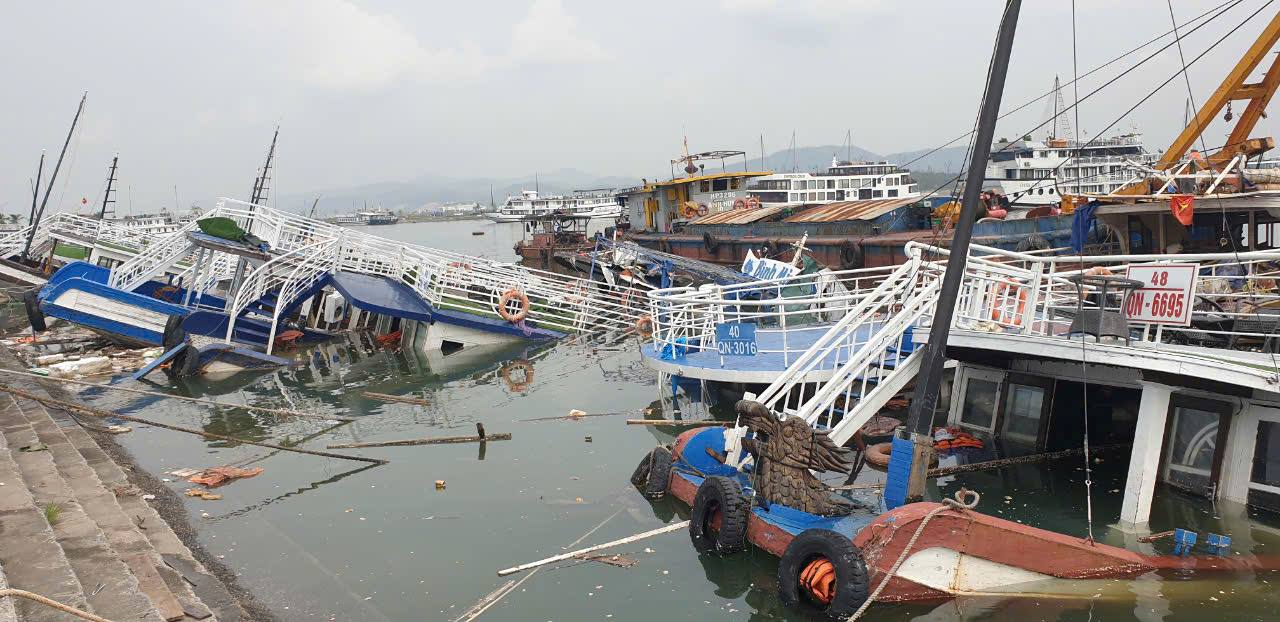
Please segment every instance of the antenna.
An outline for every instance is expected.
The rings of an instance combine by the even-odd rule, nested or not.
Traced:
[[[116,203],[111,197],[113,190],[118,161],[118,153],[113,158],[110,166],[106,189],[98,218],[100,220],[105,219],[109,205]],[[112,209],[112,215],[114,216],[114,209]]]
[[[847,129],[846,136],[846,161],[851,163],[853,161],[851,155],[851,149],[852,145],[851,140],[851,129]]]
[[[795,130],[793,129],[791,140],[791,147],[792,163],[791,172],[793,173],[797,172],[796,147],[795,134]]]

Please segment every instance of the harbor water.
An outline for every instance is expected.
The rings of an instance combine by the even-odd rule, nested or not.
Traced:
[[[390,460],[388,465],[369,465],[206,439],[138,425],[117,440],[134,454],[138,465],[181,493],[191,485],[169,471],[229,464],[264,468],[263,474],[219,488],[220,500],[183,499],[201,544],[282,620],[452,620],[509,580],[519,585],[479,619],[496,621],[587,620],[818,620],[812,613],[785,608],[777,598],[777,559],[755,548],[725,559],[696,554],[683,530],[620,547],[615,552],[637,563],[629,568],[579,560],[499,579],[497,570],[655,528],[683,518],[688,510],[676,500],[647,501],[627,481],[644,452],[679,432],[669,427],[627,426],[623,420],[665,408],[655,374],[643,365],[635,337],[610,340],[568,339],[555,344],[443,355],[385,350],[367,333],[295,353],[297,367],[246,379],[155,381],[159,389],[180,394],[359,418],[342,424],[212,410],[200,405],[152,399],[89,398],[92,403],[137,416],[248,439],[319,449],[331,444],[471,434],[481,422],[489,433],[511,433],[508,441],[342,450]],[[943,603],[873,606],[865,620],[1262,620],[1280,610],[1280,572],[1224,575],[1148,574],[1133,580],[1034,586],[1032,594],[978,594]],[[1080,457],[942,478],[928,492],[935,500],[964,486],[981,492],[980,512],[1082,537],[1087,534],[1084,471]],[[1232,554],[1280,555],[1280,518],[1234,505],[1217,505],[1163,488],[1156,495],[1151,531],[1180,527],[1232,535]],[[513,262],[521,225],[470,220],[377,227],[378,235]],[[1123,451],[1100,454],[1093,470],[1093,528],[1097,540],[1138,550],[1167,552],[1172,543],[1143,544],[1116,528],[1128,455]],[[425,398],[426,405],[382,402],[362,395],[365,391]],[[516,359],[531,363],[532,377],[503,375]],[[576,420],[560,419],[574,408],[594,415]],[[859,481],[881,481],[883,473],[867,469]]]

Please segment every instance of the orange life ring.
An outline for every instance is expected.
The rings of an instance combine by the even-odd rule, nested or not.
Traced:
[[[497,311],[502,318],[512,323],[519,323],[527,317],[530,309],[530,302],[528,297],[522,292],[513,288],[504,293],[499,300]],[[519,311],[513,312],[508,309],[508,304],[515,299],[519,302]]]
[[[741,198],[737,198],[733,203],[733,209],[737,210],[746,209],[746,201]]]
[[[516,392],[525,392],[534,379],[534,371],[532,362],[525,359],[516,359],[505,363],[501,371],[502,379],[511,391]],[[513,372],[518,370],[522,371],[524,376],[523,382],[514,382],[511,376]]]
[[[635,323],[635,329],[640,336],[644,338],[648,338],[652,336],[653,332],[653,318],[649,315],[646,314],[637,319]]]
[[[761,203],[759,198],[755,196],[751,196],[746,199],[745,203],[747,209],[756,209],[760,207]]]
[[[871,465],[880,469],[884,469],[888,466],[892,449],[892,443],[887,442],[870,445],[866,448],[865,455],[866,462]]]
[[[177,286],[171,285],[165,285],[153,290],[152,297],[165,302],[176,302],[176,295],[180,290]]]
[[[997,301],[993,307],[991,319],[997,323],[1015,326],[1021,326],[1027,300],[1027,287],[1011,282],[1003,282],[998,285],[995,291]],[[1017,311],[1011,314],[1004,311],[1005,302],[1009,299],[1011,289],[1017,289]]]

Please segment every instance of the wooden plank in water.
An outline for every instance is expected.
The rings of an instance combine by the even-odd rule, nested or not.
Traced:
[[[406,396],[400,396],[366,391],[361,393],[364,397],[381,401],[388,402],[404,403],[424,406],[429,404],[428,400],[420,398],[414,398]]]
[[[630,425],[667,426],[689,427],[716,426],[726,425],[733,422],[720,421],[718,420],[689,420],[691,421],[679,420],[647,419],[628,419],[625,424]]]

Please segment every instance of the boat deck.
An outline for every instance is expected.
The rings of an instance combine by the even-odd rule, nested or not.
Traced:
[[[647,343],[641,348],[646,364],[654,369],[683,377],[710,381],[770,384],[827,331],[830,324],[814,324],[790,329],[764,328],[757,329],[756,342],[759,353],[753,356],[720,356],[714,348],[692,349],[682,357],[663,359],[660,347],[652,342]],[[804,382],[818,382],[830,379],[838,362],[841,362],[879,328],[880,322],[858,326],[850,347],[828,353],[821,364],[804,376]]]

